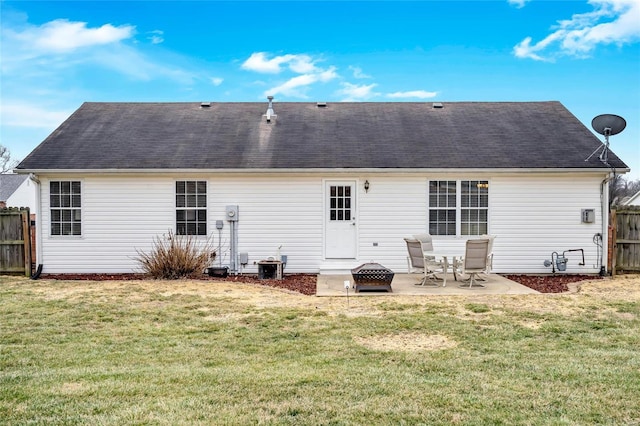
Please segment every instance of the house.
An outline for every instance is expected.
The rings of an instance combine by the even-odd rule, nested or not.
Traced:
[[[35,184],[29,180],[27,175],[15,174],[0,174],[0,207],[29,207],[32,214],[35,213],[36,203],[35,188]]]
[[[627,206],[640,206],[640,190],[633,195],[623,200],[622,204],[620,205]]]
[[[38,180],[39,227],[38,252],[44,273],[114,273],[138,271],[137,252],[151,250],[154,238],[173,230],[176,234],[191,234],[228,248],[224,261],[237,271],[257,273],[257,262],[281,254],[287,256],[286,272],[328,273],[345,271],[372,260],[401,273],[407,269],[404,237],[429,231],[437,248],[459,250],[468,238],[487,233],[495,235],[493,271],[504,273],[551,273],[544,263],[555,252],[583,249],[584,263],[578,251],[566,252],[568,273],[599,273],[607,238],[608,208],[608,182],[614,171],[619,174],[630,170],[614,153],[590,155],[605,145],[559,102],[327,103],[273,103],[270,98],[268,103],[85,103],[18,165],[17,171]]]

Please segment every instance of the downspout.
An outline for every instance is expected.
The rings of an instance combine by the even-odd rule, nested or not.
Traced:
[[[41,182],[34,173],[30,173],[29,178],[36,186],[36,256],[36,260],[37,268],[36,272],[32,275],[31,279],[37,279],[41,273],[43,265],[42,262],[42,224],[41,201]]]
[[[612,172],[601,183],[601,210],[602,232],[602,261],[600,267],[600,276],[606,276],[606,265],[608,265],[609,239],[609,233],[608,231],[610,218],[609,201],[609,184],[615,177],[615,169],[612,168]]]

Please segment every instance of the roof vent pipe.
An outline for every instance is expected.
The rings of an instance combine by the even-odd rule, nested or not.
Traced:
[[[273,103],[272,105],[273,97],[274,96],[267,96],[267,98],[269,102],[267,111],[265,115],[267,123],[270,123],[272,119],[276,119],[277,117],[273,109]]]

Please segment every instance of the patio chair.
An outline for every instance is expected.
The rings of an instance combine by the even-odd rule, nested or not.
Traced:
[[[434,250],[432,236],[429,234],[416,234],[412,237],[417,240],[421,242],[423,252],[430,252]]]
[[[493,247],[495,236],[486,234],[480,236],[481,239],[488,239],[489,241],[487,265],[487,268],[483,275],[480,279],[482,281],[486,281],[492,270],[493,266],[493,258],[494,256],[493,251]]]
[[[467,288],[484,287],[484,285],[477,283],[479,274],[485,273],[488,267],[489,257],[489,247],[490,241],[487,237],[486,239],[473,239],[467,240],[465,248],[465,254],[460,271],[462,274],[469,275],[468,284],[466,282],[460,285],[460,287]]]
[[[425,256],[423,248],[428,247],[428,245],[426,245],[417,238],[404,238],[407,246],[408,255],[407,257],[408,269],[409,273],[414,273],[419,272],[424,274],[422,280],[415,285],[426,286],[438,286],[440,285],[434,281],[442,280],[436,276],[436,272],[443,272],[444,270],[441,262],[436,261],[435,257],[431,256]]]

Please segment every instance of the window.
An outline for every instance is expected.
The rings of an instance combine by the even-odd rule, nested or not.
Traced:
[[[68,235],[81,235],[81,185],[80,181],[50,181],[50,195],[51,235],[57,236]]]
[[[488,181],[474,180],[465,180],[461,181],[429,181],[429,233],[433,235],[480,235],[488,233],[488,196],[489,186]]]
[[[347,185],[343,186],[341,185],[335,186],[331,185],[330,188],[330,221],[351,221],[351,186]]]
[[[176,235],[207,235],[207,185],[206,181],[176,181]]]
[[[429,233],[432,235],[456,235],[456,181],[430,181],[429,186]]]
[[[488,233],[488,188],[489,186],[487,181],[461,181],[461,235],[480,235]]]

